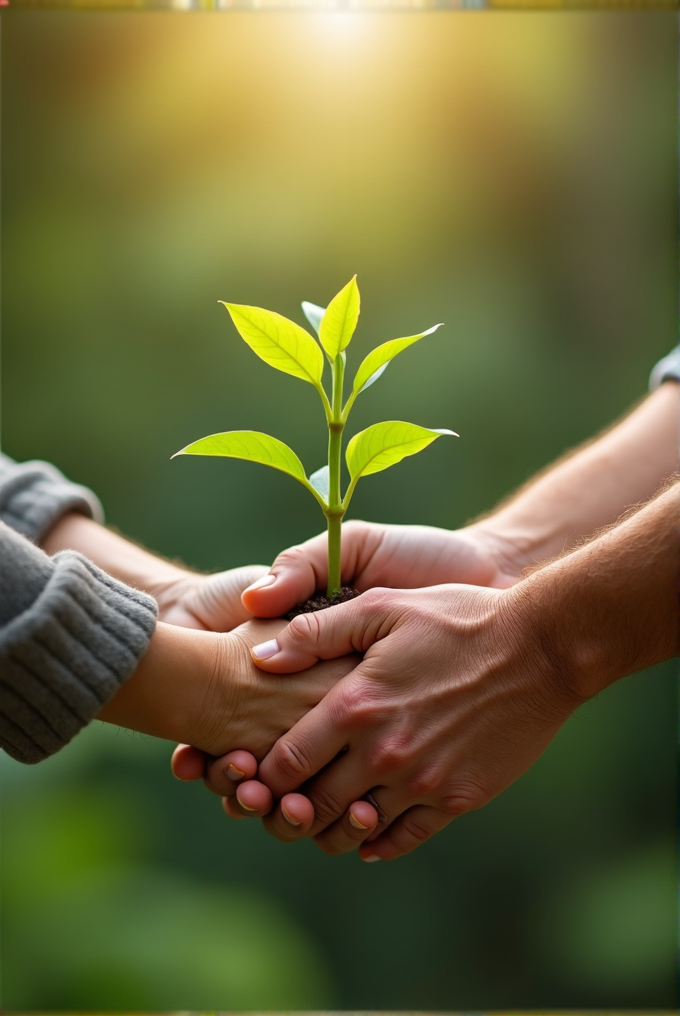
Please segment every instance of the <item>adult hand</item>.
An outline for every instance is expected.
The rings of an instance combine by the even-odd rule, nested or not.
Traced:
[[[252,650],[260,669],[279,674],[297,671],[318,661],[357,651],[366,655],[356,668],[329,691],[328,695],[276,744],[260,766],[260,777],[277,798],[303,786],[316,814],[311,833],[325,852],[340,853],[355,847],[357,839],[348,835],[345,813],[349,803],[371,794],[381,819],[360,850],[363,860],[391,859],[407,853],[459,815],[484,805],[521,775],[535,761],[582,698],[565,685],[535,631],[523,583],[507,592],[460,585],[410,591],[375,589],[350,602],[316,613],[297,616],[277,637]],[[280,831],[273,816],[266,820],[276,836]]]
[[[194,573],[182,568],[177,568],[174,574],[161,573],[153,586],[152,592],[158,603],[160,621],[187,628],[219,632],[227,632],[253,618],[253,614],[242,603],[242,592],[269,572],[264,566],[253,565],[233,569],[210,575]]]
[[[478,524],[456,531],[420,526],[381,525],[351,520],[343,526],[342,561],[343,582],[361,591],[376,586],[412,588],[452,581],[503,588],[516,582],[525,563],[510,546]],[[325,533],[279,554],[270,571],[261,568],[256,581],[243,592],[243,604],[253,615],[277,618],[327,584],[327,537]],[[187,781],[203,778],[208,789],[222,797],[226,813],[232,818],[261,817],[271,811],[273,800],[269,788],[253,779],[257,770],[254,759],[240,752],[237,760],[230,754],[221,759],[211,759],[188,745],[180,745],[173,756],[172,767],[175,777]],[[286,797],[266,823],[269,830],[280,838],[291,838],[291,815],[298,824],[298,835],[306,834],[313,825],[313,809],[307,798],[297,794]],[[358,801],[351,805],[348,831],[354,845],[377,824],[377,812],[366,803]]]
[[[455,531],[423,526],[383,525],[351,520],[343,525],[342,556],[342,583],[363,591],[376,586],[409,589],[452,582],[506,589],[517,581],[524,567],[531,562],[521,557],[515,548],[482,522]],[[263,575],[243,593],[243,604],[254,616],[277,618],[327,585],[327,537],[325,533],[279,554],[268,574]]]

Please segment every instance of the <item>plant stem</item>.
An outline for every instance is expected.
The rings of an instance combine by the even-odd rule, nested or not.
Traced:
[[[342,515],[333,515],[329,513],[327,517],[328,531],[328,582],[326,595],[330,598],[341,591],[341,535]]]
[[[331,597],[341,590],[341,525],[344,514],[341,493],[341,464],[343,423],[342,418],[342,405],[345,359],[340,353],[332,362],[332,415],[329,425],[328,463],[329,469],[329,505],[326,514],[328,525],[328,575],[327,596]]]

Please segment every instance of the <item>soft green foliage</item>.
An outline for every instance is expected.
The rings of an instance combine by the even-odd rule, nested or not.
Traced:
[[[336,295],[328,306],[321,320],[319,330],[319,340],[331,363],[349,344],[357,325],[360,309],[360,297],[355,275],[346,286]]]
[[[274,437],[256,431],[235,431],[212,435],[190,444],[176,454],[234,457],[266,464],[289,474],[307,487],[320,504],[328,521],[329,545],[328,596],[341,589],[340,554],[341,523],[359,478],[385,469],[425,448],[441,435],[457,436],[453,431],[427,428],[400,421],[390,421],[373,425],[352,438],[347,448],[346,460],[351,480],[343,499],[341,491],[341,455],[343,430],[356,397],[378,379],[392,359],[409,346],[437,330],[440,324],[418,334],[386,342],[375,349],[365,358],[358,369],[348,401],[343,406],[343,391],[346,356],[345,351],[355,333],[360,311],[360,295],[355,275],[332,300],[326,309],[303,301],[303,312],[318,334],[320,345],[300,326],[279,314],[259,308],[222,302],[227,309],[240,335],[259,357],[272,366],[313,384],[320,393],[328,425],[328,463],[307,477],[300,459],[288,446]],[[324,361],[322,348],[331,365],[331,387],[328,395],[322,384]]]
[[[376,424],[355,435],[349,442],[346,453],[346,462],[353,482],[364,476],[381,471],[397,463],[407,456],[415,454],[429,445],[440,436],[445,435],[458,436],[452,430],[430,429],[399,421],[389,421]]]
[[[295,323],[280,315],[260,308],[231,304],[220,301],[227,309],[239,333],[255,353],[268,364],[282,371],[319,386],[323,370],[323,356],[318,346],[309,333]]]
[[[388,341],[375,348],[362,362],[356,373],[353,384],[353,395],[355,396],[366,389],[378,379],[395,356],[408,347],[422,338],[435,332],[442,324],[437,324],[426,331],[412,336]]]

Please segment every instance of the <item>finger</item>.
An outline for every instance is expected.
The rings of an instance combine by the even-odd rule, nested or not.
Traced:
[[[305,784],[305,793],[313,806],[315,819],[311,831],[311,836],[316,837],[344,820],[349,821],[349,813],[357,802],[363,802],[355,817],[361,822],[361,816],[364,812],[363,803],[370,809],[365,816],[371,819],[371,833],[379,822],[383,829],[403,808],[390,812],[382,807],[381,795],[388,793],[387,788],[372,789],[371,776],[364,753],[351,749],[338,757],[318,775]],[[377,821],[373,823],[373,813],[377,814]]]
[[[339,727],[335,720],[336,713],[335,702],[338,684],[318,704],[310,710],[286,733],[280,737],[260,764],[259,773],[261,778],[276,797],[280,798],[296,790],[336,757],[346,745],[346,732]],[[360,791],[347,798],[346,805],[362,795]],[[342,815],[343,808],[337,813]]]
[[[251,779],[257,774],[257,761],[253,755],[245,751],[238,750],[230,752],[218,758],[209,757],[205,772],[204,783],[209,790],[221,797],[225,796],[230,797],[235,795],[237,787],[242,780]]]
[[[277,557],[269,573],[263,576],[243,592],[242,599],[245,608],[257,617],[279,617],[299,603],[311,597],[317,589],[325,587],[327,571],[327,534],[322,534],[301,545],[290,548]]]
[[[236,796],[222,798],[222,806],[225,813],[228,817],[234,820],[240,820],[246,818],[263,818],[267,811],[266,806],[261,810],[255,809],[251,811],[241,806]],[[266,804],[263,799],[262,804]]]
[[[243,602],[246,608],[257,617],[279,617],[313,595],[318,590],[326,590],[328,574],[328,553],[327,534],[323,533],[297,546],[288,549],[277,557],[268,575],[264,576],[243,592]],[[356,520],[344,524],[341,557],[342,584],[354,583],[355,578],[380,543],[382,527]]]
[[[276,838],[283,842],[293,842],[308,835],[314,820],[314,812],[310,801],[304,795],[292,793],[283,796],[277,808],[266,817],[263,823],[267,831]]]
[[[258,781],[248,780],[238,785],[236,799],[241,809],[249,815],[260,816],[266,814],[271,810],[273,803],[272,794],[268,787]]]
[[[267,574],[269,570],[264,566],[253,565],[233,569],[206,577],[200,588],[200,598],[196,603],[195,609],[209,630],[219,630],[228,631],[252,618],[252,612],[248,610],[242,601],[242,591]]]
[[[377,640],[387,636],[399,617],[400,590],[373,589],[352,600],[321,611],[299,615],[274,637],[251,648],[252,659],[260,669],[273,673],[291,673],[307,669],[321,659],[332,659],[355,651],[364,652]]]
[[[171,770],[176,779],[183,781],[193,781],[203,778],[209,756],[202,751],[189,745],[179,744],[174,750],[171,760]]]
[[[418,805],[408,809],[392,822],[377,838],[363,844],[359,852],[362,859],[367,862],[393,860],[412,851],[451,822],[454,817],[434,807]]]
[[[341,819],[315,837],[315,841],[322,851],[329,854],[341,854],[355,849],[378,827],[379,815],[375,808],[366,801],[355,801]]]

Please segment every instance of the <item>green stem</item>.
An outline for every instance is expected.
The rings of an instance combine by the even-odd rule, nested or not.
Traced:
[[[345,360],[343,355],[339,354],[332,363],[332,378],[333,388],[332,415],[329,424],[328,464],[329,468],[329,505],[326,513],[328,524],[328,576],[327,595],[331,597],[341,590],[341,525],[344,514],[341,493],[341,471],[342,437],[344,426],[342,418],[342,403]]]
[[[341,535],[342,515],[328,513],[327,517],[328,531],[328,574],[327,597],[332,598],[335,593],[341,592]]]

